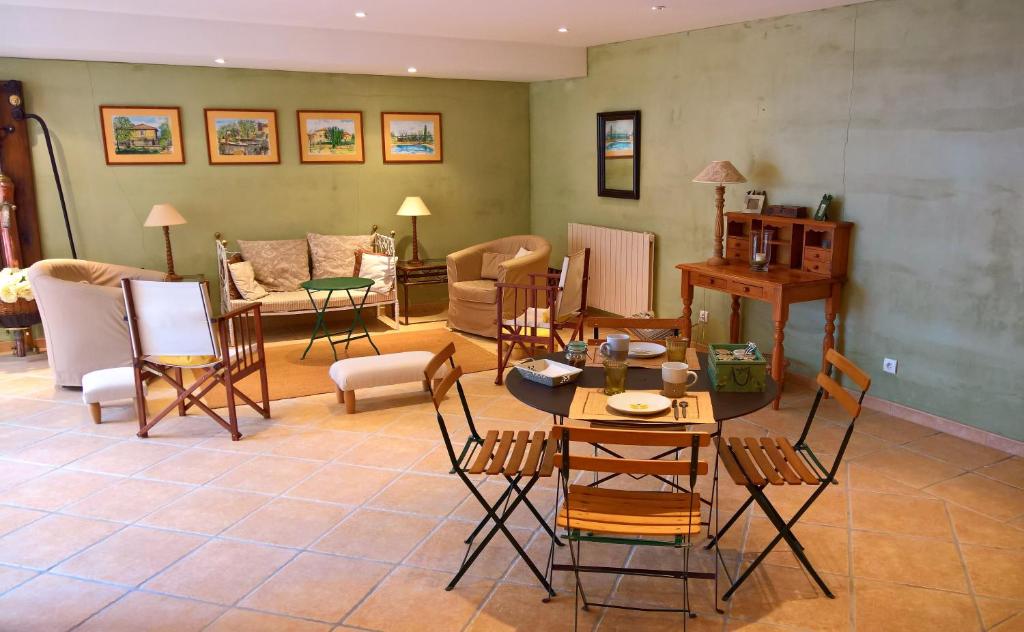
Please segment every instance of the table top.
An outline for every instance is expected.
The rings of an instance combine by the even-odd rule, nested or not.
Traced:
[[[505,379],[506,387],[513,396],[530,407],[567,418],[577,386],[594,388],[604,385],[603,367],[586,367],[575,383],[556,387],[549,387],[526,380],[515,370],[509,372]],[[766,389],[761,393],[741,393],[719,392],[710,389],[710,381],[705,370],[708,361],[706,353],[698,353],[702,369],[697,371],[698,381],[688,389],[694,391],[709,391],[716,420],[721,421],[746,415],[765,407],[773,401],[777,394],[777,384],[770,376],[766,376]],[[628,370],[626,381],[627,390],[645,390],[660,389],[662,385],[661,370],[635,367]],[[564,362],[564,351],[543,357],[551,360]]]
[[[827,286],[834,282],[843,282],[846,277],[836,277],[821,275],[779,265],[773,265],[766,271],[754,271],[746,264],[730,263],[723,265],[711,265],[704,262],[678,263],[675,268],[716,277],[722,277],[735,280],[742,283],[761,285],[790,286],[795,285],[819,285]]]
[[[300,284],[302,288],[311,291],[322,291],[345,290],[360,289],[372,286],[374,282],[372,279],[357,277],[335,277],[331,278],[311,279]]]
[[[437,259],[427,259],[417,264],[413,264],[408,261],[401,261],[397,262],[397,267],[404,270],[416,270],[432,268],[445,267],[447,266],[446,259],[442,258]]]

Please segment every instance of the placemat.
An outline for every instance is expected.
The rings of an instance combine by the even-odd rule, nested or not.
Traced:
[[[631,367],[649,368],[660,369],[662,364],[667,361],[667,353],[656,357],[650,358],[628,358],[628,365]],[[598,344],[588,346],[586,366],[600,367],[603,366]],[[689,366],[690,370],[696,371],[700,371],[700,365],[696,349],[688,346],[686,354],[686,362]]]
[[[604,394],[603,388],[595,388],[577,387],[570,408],[569,417],[573,419],[600,422],[623,422],[660,425],[699,424],[715,423],[710,394],[705,391],[688,392],[685,398],[678,398],[687,402],[686,417],[680,412],[680,418],[676,419],[671,408],[665,412],[657,415],[642,415],[633,416],[617,412],[607,406],[608,396]],[[659,394],[657,390],[638,391]]]

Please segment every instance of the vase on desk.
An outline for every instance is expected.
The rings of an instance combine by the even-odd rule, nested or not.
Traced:
[[[764,234],[753,236],[753,247],[750,262],[750,268],[755,271],[766,272],[769,266],[770,240]]]

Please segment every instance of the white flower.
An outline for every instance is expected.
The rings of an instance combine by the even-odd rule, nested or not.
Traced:
[[[26,280],[16,286],[16,294],[18,298],[31,301],[34,300],[34,295],[32,289],[30,285]]]
[[[15,268],[5,268],[0,271],[0,301],[7,303],[15,303],[19,298],[27,300],[34,300],[34,295],[25,272]]]
[[[0,301],[7,303],[15,303],[18,297],[17,293],[13,285],[9,284],[4,285],[0,285]]]

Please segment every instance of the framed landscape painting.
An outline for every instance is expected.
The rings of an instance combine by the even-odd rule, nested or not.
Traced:
[[[185,163],[179,107],[145,107],[100,105],[101,126],[107,165],[180,164]]]
[[[278,144],[278,135],[276,121],[276,110],[224,109],[204,109],[209,160],[211,165],[237,164],[275,164],[280,162]]]
[[[303,163],[364,163],[364,145],[362,129],[362,115],[360,111],[343,112],[337,111],[301,110],[297,113],[299,140],[300,160]]]
[[[442,163],[441,113],[405,113],[383,112],[381,129],[384,163]]]

